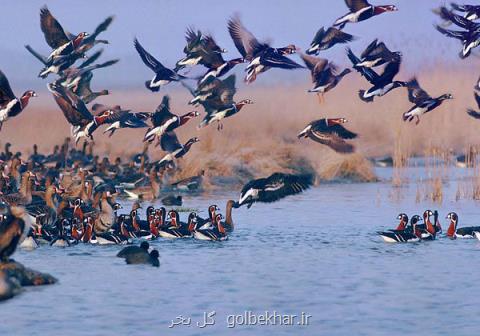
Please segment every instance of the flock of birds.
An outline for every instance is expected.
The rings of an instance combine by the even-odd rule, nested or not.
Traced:
[[[423,214],[423,218],[418,215],[413,215],[409,222],[408,214],[403,213],[399,214],[397,218],[400,221],[397,227],[388,231],[378,232],[385,242],[392,243],[397,243],[418,242],[424,240],[435,240],[437,236],[442,233],[442,228],[438,218],[439,216],[438,211],[426,210]],[[464,238],[476,238],[480,240],[480,226],[462,227],[458,228],[458,215],[454,212],[450,212],[446,217],[450,222],[445,236],[451,239]],[[423,220],[424,224],[418,224]],[[433,223],[431,220],[433,215]]]
[[[315,182],[312,174],[299,175],[279,173],[247,183],[243,188],[238,202],[227,202],[225,222],[214,205],[209,208],[209,218],[203,219],[193,212],[189,214],[187,222],[181,222],[177,211],[148,207],[145,220],[137,214],[141,206],[136,203],[129,214],[117,215],[121,204],[114,202],[119,190],[140,201],[160,198],[162,183],[169,171],[177,168],[175,163],[189,152],[192,145],[200,140],[195,136],[182,143],[174,132],[201,113],[194,111],[179,115],[172,112],[168,95],[164,96],[154,112],[136,112],[117,106],[108,106],[93,102],[99,97],[109,94],[108,90],[93,91],[90,86],[95,70],[116,64],[118,59],[97,63],[102,51],[86,54],[98,45],[107,45],[109,41],[98,38],[112,23],[114,17],[108,17],[90,34],[83,32],[71,35],[46,7],[40,10],[41,29],[51,50],[46,57],[27,44],[26,49],[43,64],[39,77],[57,76],[48,87],[69,125],[75,144],[84,139],[83,150],[74,149],[68,140],[48,155],[39,154],[35,145],[33,154],[25,161],[20,153],[12,153],[8,145],[0,156],[0,258],[5,261],[25,237],[23,244],[34,246],[41,240],[53,245],[64,246],[76,243],[123,244],[138,238],[153,239],[159,237],[177,238],[184,237],[213,240],[225,240],[233,227],[231,209],[245,205],[249,207],[255,202],[272,202],[307,189]],[[364,0],[344,0],[350,12],[336,20],[331,27],[318,30],[305,54],[293,44],[278,48],[257,39],[236,15],[228,20],[227,28],[240,57],[225,60],[225,53],[212,36],[187,28],[184,55],[173,68],[168,68],[144,48],[136,37],[133,44],[141,60],[155,75],[144,84],[149,91],[156,92],[169,83],[179,82],[193,95],[188,105],[204,107],[205,115],[198,128],[214,124],[221,130],[224,120],[240,112],[244,106],[254,104],[251,99],[236,100],[236,76],[228,72],[246,62],[245,82],[251,84],[260,75],[273,68],[288,70],[306,68],[311,72],[313,86],[308,92],[317,93],[320,103],[324,101],[324,95],[335,88],[352,69],[339,70],[337,64],[317,56],[324,50],[353,41],[355,37],[341,30],[348,24],[364,21],[379,15],[398,10],[394,5],[375,6]],[[404,82],[395,79],[400,70],[403,55],[398,51],[392,51],[381,41],[373,40],[358,57],[349,47],[346,51],[353,69],[366,78],[369,87],[358,91],[362,102],[370,103],[397,88],[406,87],[412,107],[402,115],[404,120],[419,123],[421,116],[435,109],[453,96],[447,93],[434,98],[421,88],[416,77]],[[119,158],[113,163],[92,154],[91,145],[94,132],[103,125],[111,137],[119,130],[130,128],[146,128],[144,150],[126,164]],[[437,12],[444,22],[436,27],[442,34],[462,40],[463,46],[461,57],[466,59],[480,43],[479,6],[451,4],[452,8],[442,7]],[[309,138],[340,153],[350,153],[355,150],[350,141],[358,136],[344,127],[346,118],[324,118],[310,123],[298,134],[298,138]],[[0,128],[7,120],[20,114],[36,94],[33,90],[26,91],[19,99],[15,96],[4,73],[0,71]],[[200,175],[168,185],[172,187],[184,186],[187,190],[195,189],[202,183]],[[166,153],[159,161],[149,161],[148,146],[154,142]],[[204,75],[193,79],[180,71],[198,65],[205,67]],[[416,216],[411,228],[394,234],[400,239],[410,231],[416,236]],[[301,65],[289,57],[298,52],[305,65]],[[465,30],[456,31],[445,28],[449,24],[454,24]],[[480,113],[469,110],[470,115],[479,119]],[[179,200],[166,198],[165,202],[175,204]],[[196,81],[196,88],[190,87],[189,81]],[[480,97],[476,95],[480,108]]]

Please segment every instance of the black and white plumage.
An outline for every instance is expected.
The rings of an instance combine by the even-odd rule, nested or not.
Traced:
[[[467,109],[467,114],[476,119],[480,119],[480,112],[476,111],[472,109]],[[480,95],[476,92],[474,92],[474,96],[477,104],[477,107],[480,108]]]
[[[415,105],[408,111],[403,114],[403,120],[411,122],[415,117],[417,125],[420,121],[420,116],[433,110],[442,104],[443,100],[453,99],[453,96],[450,94],[444,94],[436,98],[432,98],[427,92],[420,87],[418,82],[416,78],[412,78],[407,84],[409,101]]]
[[[476,20],[480,18],[480,5],[469,5],[467,4],[461,5],[451,2],[453,3],[450,3],[451,7],[455,10],[463,13],[463,17],[467,19],[468,20],[472,21]]]
[[[194,66],[198,64],[202,58],[202,54],[203,44],[202,33],[199,31],[195,32],[193,28],[189,27],[186,32],[185,37],[187,43],[183,50],[185,57],[177,61],[174,71],[178,71],[183,68],[187,66]]]
[[[323,95],[327,92],[331,90],[336,87],[343,77],[352,71],[349,69],[345,69],[340,73],[338,73],[337,67],[334,63],[330,62],[326,59],[311,56],[303,54],[299,54],[307,67],[310,71],[313,84],[314,84],[313,88],[308,90],[308,92],[314,92],[321,95],[319,99],[323,99]]]
[[[9,118],[17,116],[25,109],[31,97],[35,97],[37,96],[35,92],[31,90],[26,91],[20,98],[16,97],[11,88],[8,80],[4,73],[0,70],[0,131],[1,131],[3,123],[7,121]]]
[[[95,61],[101,55],[102,51],[102,50],[96,52],[78,67],[70,67],[62,71],[61,75],[57,82],[69,89],[87,104],[91,102],[99,96],[110,94],[108,90],[102,90],[98,92],[93,92],[90,86],[90,83],[93,77],[93,70],[99,69],[111,66],[117,63],[118,59],[108,61],[103,63],[93,64]]]
[[[162,166],[172,163],[177,159],[182,157],[187,154],[193,144],[200,141],[197,137],[190,138],[186,143],[182,145],[179,141],[174,131],[170,131],[163,134],[160,139],[160,143],[161,149],[167,153],[163,158],[156,163],[157,165]]]
[[[480,45],[480,23],[476,23],[466,18],[456,14],[449,10],[445,7],[440,7],[440,16],[444,19],[448,21],[453,23],[459,27],[466,30],[461,31],[446,29],[439,25],[436,25],[436,29],[445,36],[457,39],[461,41],[462,45],[462,50],[459,56],[463,59],[468,57],[471,54],[472,50]]]
[[[332,48],[334,45],[347,43],[352,41],[356,38],[354,36],[344,32],[341,30],[334,27],[329,27],[326,31],[324,27],[321,27],[317,32],[312,41],[309,47],[306,51],[306,54],[311,55],[318,55],[322,51]]]
[[[51,91],[56,102],[62,111],[65,117],[72,127],[71,131],[76,143],[83,137],[86,139],[92,139],[92,134],[104,121],[111,114],[106,112],[100,115],[94,116],[92,114],[82,100],[72,92],[62,86],[55,83],[50,83],[48,86],[49,90]]]
[[[287,196],[300,193],[312,186],[314,182],[314,176],[311,174],[303,174],[299,175],[279,173],[277,172],[266,178],[261,178],[248,182],[242,189],[239,200],[236,205],[236,207],[246,205],[249,209],[254,202],[262,202],[269,203],[277,201]]]
[[[40,9],[40,21],[41,29],[44,34],[45,39],[47,43],[53,50],[48,57],[44,58],[45,68],[40,72],[39,76],[43,78],[47,77],[51,73],[59,73],[61,69],[64,69],[72,64],[79,58],[83,57],[83,52],[77,49],[81,46],[84,39],[90,35],[85,32],[82,32],[76,35],[72,35],[66,31],[51,13],[46,6]]]
[[[214,79],[208,84],[200,85],[196,91],[190,90],[194,97],[190,102],[190,104],[200,104],[205,108],[206,115],[197,128],[202,128],[216,122],[218,123],[218,130],[222,129],[222,120],[238,113],[246,105],[254,103],[249,99],[244,99],[237,103],[234,100],[234,96],[236,92],[235,81],[236,83],[236,75],[231,75],[224,80]]]
[[[162,100],[160,104],[153,113],[150,114],[150,117],[152,125],[147,131],[144,137],[144,141],[152,142],[156,137],[160,138],[164,133],[172,131],[188,122],[191,119],[198,116],[199,114],[196,110],[185,114],[181,116],[178,116],[172,113],[170,107],[170,97],[167,95],[162,98]]]
[[[335,21],[334,26],[338,26],[341,30],[347,23],[354,23],[363,21],[369,19],[374,16],[379,15],[383,13],[393,11],[397,11],[397,7],[393,5],[389,5],[375,6],[371,5],[367,0],[345,0],[345,4],[346,4],[350,11],[350,12],[339,18]]]
[[[298,134],[298,138],[309,138],[316,142],[326,145],[335,151],[341,153],[352,153],[355,147],[344,140],[351,140],[356,138],[357,134],[346,129],[342,124],[348,121],[344,118],[325,118],[313,121],[309,124]]]
[[[417,229],[417,225],[422,219],[419,215],[414,215],[411,219],[410,226],[403,230],[392,230],[380,232],[377,232],[382,238],[385,242],[392,243],[404,243],[419,242],[421,239],[421,232]]]
[[[446,218],[450,220],[450,223],[447,232],[447,237],[452,238],[450,239],[463,238],[475,238],[475,237],[479,232],[480,234],[480,226],[476,226],[464,227],[458,228],[458,215],[454,212],[450,212],[447,216]]]
[[[353,68],[359,72],[362,76],[366,78],[369,83],[373,86],[367,90],[360,90],[359,95],[360,99],[365,102],[372,102],[375,97],[379,97],[385,95],[394,89],[399,87],[403,87],[407,85],[407,83],[402,81],[395,81],[394,78],[398,73],[400,69],[401,57],[394,61],[389,62],[380,76],[372,69],[368,67],[360,66],[361,61],[353,52],[349,47],[347,50],[347,55],[353,65]]]
[[[245,80],[246,83],[252,83],[260,73],[264,72],[271,68],[293,69],[302,68],[303,67],[285,56],[296,52],[297,48],[292,44],[282,48],[273,48],[267,43],[260,43],[253,34],[244,27],[239,17],[235,16],[228,21],[228,30],[233,41],[238,50],[245,60],[249,62],[249,64],[246,69],[247,73]]]
[[[373,40],[362,53],[360,57],[360,62],[355,65],[370,68],[383,65],[390,62],[401,62],[401,58],[402,54],[399,52],[393,52],[388,49],[386,45],[382,42],[378,42],[378,39]]]
[[[109,124],[109,127],[105,129],[103,133],[109,132],[109,138],[114,134],[116,130],[124,128],[144,128],[148,127],[146,120],[150,118],[150,114],[141,112],[137,113],[126,110],[119,109],[117,110],[109,109],[110,116],[107,117],[104,122],[105,124]]]
[[[187,78],[183,76],[178,74],[174,71],[164,66],[160,62],[144,49],[138,40],[134,38],[134,46],[145,65],[153,71],[156,75],[150,80],[145,83],[146,87],[153,92],[158,92],[162,86],[166,85],[173,81],[178,81]]]

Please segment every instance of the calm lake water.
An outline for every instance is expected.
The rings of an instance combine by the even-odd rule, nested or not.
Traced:
[[[79,246],[63,249],[44,246],[32,252],[18,251],[14,258],[26,265],[50,273],[59,279],[59,285],[30,289],[21,295],[0,305],[0,335],[233,335],[406,335],[478,335],[480,319],[477,292],[479,277],[475,260],[480,254],[480,242],[476,240],[450,240],[442,237],[436,241],[411,244],[386,244],[374,232],[395,227],[397,213],[420,214],[427,208],[438,209],[445,230],[447,212],[454,210],[458,212],[460,220],[459,226],[479,225],[478,203],[468,200],[454,201],[458,183],[454,179],[445,188],[443,205],[434,205],[426,200],[416,204],[416,185],[394,190],[388,182],[365,184],[326,184],[274,204],[256,204],[249,211],[245,208],[234,211],[236,229],[228,241],[217,243],[188,240],[158,240],[150,243],[160,251],[161,267],[129,266],[114,256],[122,247]],[[229,323],[246,321],[241,317],[228,317],[235,315],[245,315],[246,311],[256,315],[265,314],[297,315],[293,325],[275,325],[238,325],[229,330]],[[209,204],[216,203],[223,208],[226,200],[237,197],[237,192],[185,198],[185,206],[205,210]],[[215,324],[200,328],[195,323],[204,321],[204,313],[214,312]],[[169,326],[180,315],[190,319],[190,325]],[[310,316],[308,325],[298,325],[302,313]],[[389,178],[391,169],[378,169],[379,175]],[[451,175],[461,177],[465,170],[454,170]],[[418,167],[409,178],[424,171]]]

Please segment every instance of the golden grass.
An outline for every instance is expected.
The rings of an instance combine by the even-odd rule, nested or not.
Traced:
[[[477,74],[470,71],[456,71],[447,66],[440,70],[431,69],[417,75],[421,84],[433,97],[450,91],[455,97],[433,112],[424,116],[419,125],[403,123],[401,115],[412,106],[407,99],[406,89],[400,88],[370,104],[361,102],[357,95],[358,89],[369,86],[356,74],[348,75],[336,89],[326,95],[326,102],[320,106],[316,96],[306,92],[310,85],[307,73],[303,84],[289,86],[263,87],[257,84],[238,89],[236,100],[251,98],[256,104],[245,106],[241,113],[225,121],[223,130],[218,132],[214,125],[199,131],[195,129],[201,118],[194,120],[178,131],[180,141],[185,142],[189,137],[198,136],[201,141],[193,146],[191,152],[179,162],[182,169],[176,174],[178,178],[195,174],[204,168],[208,176],[236,175],[245,178],[265,176],[276,171],[315,171],[320,178],[348,177],[362,181],[372,181],[376,179],[371,165],[364,157],[390,155],[394,158],[396,175],[393,183],[400,185],[404,179],[401,170],[410,156],[423,154],[429,148],[441,148],[444,152],[461,151],[473,144],[477,144],[479,123],[469,117],[465,112],[466,107],[475,107],[472,90]],[[41,152],[50,152],[54,144],[61,143],[64,137],[69,136],[69,128],[63,116],[48,92],[41,92],[42,97],[32,101],[24,113],[6,123],[0,134],[0,143],[10,142],[14,144],[12,150],[30,153],[33,143],[37,143]],[[324,117],[346,117],[350,122],[345,126],[359,134],[359,139],[353,141],[358,152],[353,155],[339,155],[326,147],[306,139],[297,140],[296,135],[308,122]],[[183,89],[170,88],[161,93],[112,90],[112,94],[97,101],[106,104],[119,104],[123,107],[137,111],[150,111],[156,108],[164,92],[171,94],[173,111],[178,115],[193,110],[186,103],[190,97]],[[111,138],[102,134],[103,127],[95,133],[95,153],[107,155],[112,159],[141,151],[144,130],[120,130]],[[157,159],[163,155],[161,149],[152,147],[148,150],[152,158]],[[438,190],[431,197],[437,199],[442,197]],[[435,182],[431,188],[439,188],[439,182]],[[402,79],[408,79],[408,75],[401,75]]]

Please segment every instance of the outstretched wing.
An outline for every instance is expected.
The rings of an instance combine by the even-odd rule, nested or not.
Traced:
[[[360,59],[356,56],[350,48],[347,48],[347,55],[350,60],[352,63],[355,70],[356,70],[363,76],[372,84],[375,85],[375,83],[377,83],[379,79],[379,75],[372,69],[359,66],[356,64],[360,63]]]
[[[0,70],[0,106],[3,106],[12,100],[16,98],[11,88],[8,80],[4,73]]]
[[[259,42],[254,35],[245,28],[237,14],[228,21],[228,29],[231,37],[235,45],[242,56],[247,60],[251,60],[253,56],[259,51],[268,47],[268,45]]]
[[[174,131],[163,133],[160,140],[160,145],[162,150],[171,153],[177,150],[178,149],[182,148],[182,146],[179,141]]]
[[[45,39],[47,43],[52,49],[56,49],[66,43],[70,42],[70,40],[65,32],[63,28],[60,24],[51,13],[46,6],[40,9],[40,19],[41,29],[44,34]]]
[[[312,186],[314,181],[314,176],[310,174],[303,174],[299,175],[279,173],[275,173],[267,178],[263,178],[251,181],[242,188],[240,199],[238,205],[248,204],[250,205],[255,202],[264,202],[268,203],[277,201],[287,196],[300,193]],[[258,196],[254,197],[252,191],[258,192]]]
[[[134,45],[144,64],[152,70],[156,72],[158,72],[158,70],[166,68],[163,65],[149,53],[145,50],[136,38],[134,40]]]
[[[339,124],[336,124],[332,126],[329,126],[329,130],[333,133],[344,139],[353,139],[357,138],[358,135],[355,133],[350,131],[343,126]]]
[[[414,78],[410,80],[407,84],[408,92],[408,98],[410,102],[417,105],[431,98],[426,91],[423,90],[419,85],[418,81],[414,76]]]
[[[347,6],[350,10],[352,12],[357,12],[362,9],[371,5],[365,0],[345,0],[345,2]]]
[[[352,153],[354,150],[354,146],[348,143],[338,135],[334,133],[319,132],[312,130],[309,135],[311,139],[321,144],[328,146],[337,152],[342,153]]]
[[[463,31],[459,31],[449,30],[442,27],[438,25],[435,26],[435,27],[439,32],[448,37],[449,37],[461,40],[463,41],[464,40],[466,35],[469,32]]]

